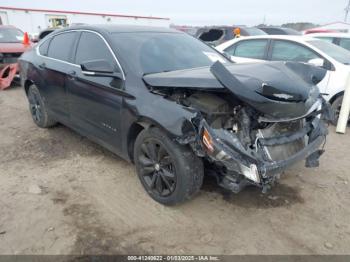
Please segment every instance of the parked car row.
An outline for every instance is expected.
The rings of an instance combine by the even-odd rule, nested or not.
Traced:
[[[182,32],[164,28],[106,25],[102,26],[78,26],[52,32],[20,58],[21,82],[29,102],[29,109],[34,122],[42,128],[52,127],[59,122],[73,129],[136,165],[137,174],[146,192],[155,200],[162,204],[171,205],[190,199],[201,187],[204,173],[215,176],[220,186],[237,193],[248,185],[258,186],[264,191],[268,190],[283,171],[294,163],[304,159],[307,167],[317,167],[327,133],[326,123],[332,119],[329,107],[316,86],[325,83],[330,76],[331,67],[342,63],[329,55],[319,55],[324,59],[323,68],[293,61],[287,62],[274,61],[262,63],[234,63],[215,49]],[[276,57],[283,57],[284,42],[274,42],[262,35],[244,49],[240,44],[250,41],[242,39],[242,43],[228,42],[224,51],[234,45],[233,57],[239,54],[251,58],[252,54],[260,55],[252,58],[270,60],[272,47],[277,48]],[[314,63],[320,63],[320,58],[308,49],[300,53],[306,61],[314,59]]]

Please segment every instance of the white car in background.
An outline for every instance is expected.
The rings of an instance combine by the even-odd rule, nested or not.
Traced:
[[[292,61],[308,63],[327,69],[327,73],[323,80],[318,85],[320,92],[324,94],[324,98],[331,103],[333,108],[338,115],[343,95],[348,77],[350,73],[350,52],[329,42],[307,36],[268,35],[270,36],[258,36],[239,38],[228,41],[216,47],[217,50],[230,56],[232,60],[238,63],[247,62],[280,61]]]
[[[309,35],[311,37],[316,38],[327,41],[334,44],[346,49],[350,51],[350,34],[346,33],[317,33]]]

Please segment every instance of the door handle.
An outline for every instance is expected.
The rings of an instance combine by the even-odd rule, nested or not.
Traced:
[[[37,66],[41,69],[45,69],[46,68],[46,64],[44,62],[38,65],[40,66]]]
[[[71,71],[67,71],[69,72],[67,73],[69,77],[69,78],[74,79],[76,75],[76,71],[72,70],[69,70]]]

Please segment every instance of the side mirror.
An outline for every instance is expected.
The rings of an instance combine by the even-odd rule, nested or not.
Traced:
[[[222,55],[230,61],[232,61],[231,55],[224,51],[223,50]]]
[[[84,75],[91,76],[104,76],[113,77],[117,78],[122,79],[122,75],[120,72],[116,72],[116,70],[108,61],[101,59],[99,60],[92,60],[84,62],[81,65],[82,72]]]
[[[325,60],[321,58],[315,58],[310,60],[309,59],[308,64],[314,65],[312,66],[322,67],[324,66]]]

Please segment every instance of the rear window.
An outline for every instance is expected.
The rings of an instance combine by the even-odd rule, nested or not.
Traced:
[[[58,59],[63,61],[67,61],[70,62],[72,56],[71,56],[74,43],[76,34],[75,32],[69,32],[65,33],[62,33],[53,37],[49,46],[48,52],[48,56],[52,58]]]
[[[18,29],[14,28],[0,28],[0,43],[18,43],[23,41],[23,35],[24,35],[22,31]]]
[[[210,29],[209,31],[205,32],[202,33],[199,37],[200,40],[207,42],[211,42],[219,40],[224,36],[224,30],[220,29]]]
[[[39,49],[39,53],[44,56],[47,56],[48,52],[48,50],[51,39],[49,39],[40,44]]]

